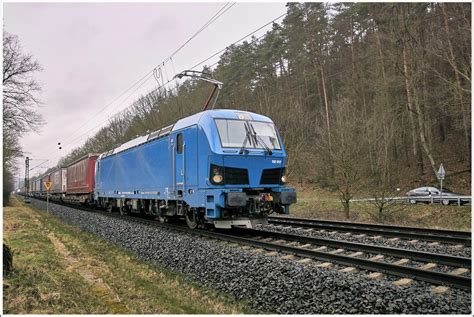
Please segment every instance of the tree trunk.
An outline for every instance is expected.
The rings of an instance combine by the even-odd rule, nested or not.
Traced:
[[[418,169],[418,175],[421,176],[424,174],[424,170],[422,154],[420,150],[417,135],[416,126],[414,118],[414,114],[412,97],[410,87],[409,75],[408,70],[408,64],[406,50],[406,46],[404,42],[403,49],[403,68],[404,72],[405,86],[407,97],[407,106],[409,117],[411,129],[412,142],[413,146],[413,152],[414,156],[417,161]]]
[[[423,103],[425,111],[424,112],[424,118],[425,126],[424,126],[427,137],[428,145],[429,149],[433,149],[433,131],[432,127],[434,126],[433,121],[434,116],[435,118],[435,112],[433,108],[429,102],[429,97],[427,83],[426,79],[427,75],[425,66],[424,68],[423,66],[423,94],[422,92],[423,98]]]
[[[386,85],[386,79],[384,62],[384,58],[381,45],[380,35],[378,31],[374,34],[376,34],[376,39],[377,43],[378,51],[380,57],[381,63],[382,76],[385,88],[387,88]],[[384,91],[387,92],[388,92],[388,90]]]
[[[355,57],[355,53],[353,35],[353,25],[352,16],[350,19],[350,31],[351,49],[351,55],[352,73],[352,77],[354,81],[356,78],[356,74]]]
[[[350,214],[350,201],[349,199],[345,199],[343,204],[345,219],[348,220],[349,220]]]
[[[319,78],[320,77],[316,75],[315,77],[316,81],[316,85],[319,99],[321,107],[321,113],[325,113],[324,112],[325,106],[324,108],[323,94],[321,92],[321,88]]]
[[[428,158],[435,176],[436,178],[436,167],[435,162],[430,149],[427,143],[424,131],[424,127],[423,116],[422,110],[418,101],[415,102],[415,103],[418,121],[420,137],[421,143],[426,154]]]
[[[383,222],[383,210],[385,206],[384,207],[384,203],[381,203],[378,208],[378,220],[379,222]],[[383,196],[382,199],[384,199]]]
[[[320,70],[321,74],[323,91],[324,97],[325,110],[326,116],[326,120],[327,128],[329,139],[329,147],[331,147],[331,144],[330,137],[331,139],[330,128],[329,114],[328,105],[327,92],[324,74],[323,66],[321,64],[320,66]]]
[[[465,148],[470,156],[470,134],[468,125],[467,120],[467,116],[465,108],[461,82],[460,75],[460,71],[457,65],[451,38],[451,33],[448,22],[448,19],[445,6],[447,4],[441,4],[441,8],[442,12],[445,31],[447,35],[447,43],[449,56],[448,60],[454,72],[456,83],[456,93],[461,109],[461,118],[463,126],[464,131],[464,136]]]

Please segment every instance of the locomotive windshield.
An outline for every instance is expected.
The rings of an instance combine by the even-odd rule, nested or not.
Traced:
[[[240,148],[245,143],[247,148],[265,148],[264,144],[270,149],[281,149],[279,141],[273,123],[254,121],[217,119],[215,120],[218,130],[222,147],[236,147]],[[245,142],[247,135],[246,123],[248,124],[254,129],[250,129],[250,131],[255,131],[255,136],[249,139],[253,140]],[[257,136],[260,142],[257,142]]]

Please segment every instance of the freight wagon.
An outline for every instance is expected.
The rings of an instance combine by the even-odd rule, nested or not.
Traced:
[[[50,190],[50,195],[52,199],[55,199],[62,200],[62,199],[66,193],[67,185],[67,169],[65,168],[61,168],[56,170],[55,170],[50,173],[50,181],[52,182]]]
[[[46,174],[41,177],[41,185],[40,196],[42,197],[46,197],[47,192],[46,188],[45,183],[50,181],[50,174]]]
[[[66,193],[63,199],[72,202],[87,204],[91,203],[93,199],[95,165],[98,155],[96,154],[90,154],[68,165],[65,170],[66,186]]]
[[[43,192],[43,186],[42,179],[43,178],[39,177],[34,181],[34,192],[33,196],[36,197],[41,197],[41,193]]]
[[[35,179],[33,178],[32,177],[29,181],[29,186],[28,191],[29,196],[32,196],[35,190]]]

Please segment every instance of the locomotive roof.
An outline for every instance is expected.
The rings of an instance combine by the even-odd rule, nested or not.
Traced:
[[[101,158],[116,154],[139,145],[167,135],[173,131],[179,130],[199,123],[204,118],[242,119],[269,122],[273,121],[269,118],[262,115],[246,111],[226,109],[216,109],[214,110],[208,110],[180,119],[174,124],[144,135],[135,138],[111,150],[100,155]]]
[[[196,124],[198,124],[201,119],[205,117],[215,118],[232,119],[243,119],[242,116],[243,114],[246,119],[258,121],[273,122],[268,117],[254,113],[245,111],[238,110],[222,109],[217,109],[215,110],[207,110],[179,120],[176,123],[173,128],[173,132],[174,131]]]

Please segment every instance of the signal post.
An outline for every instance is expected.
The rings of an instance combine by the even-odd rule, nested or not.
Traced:
[[[446,172],[442,163],[441,163],[440,167],[437,173],[437,177],[440,182],[440,204],[442,204],[443,186],[443,180],[445,179],[446,173]]]

